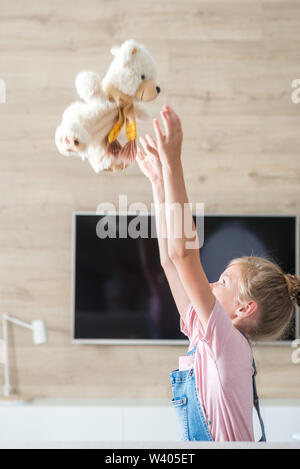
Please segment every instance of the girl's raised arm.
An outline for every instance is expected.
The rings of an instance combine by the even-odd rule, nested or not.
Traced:
[[[180,120],[173,110],[166,105],[161,113],[165,129],[167,135],[162,135],[158,120],[154,119],[154,128],[157,140],[157,145],[159,154],[162,164],[165,193],[166,209],[167,214],[166,218],[168,237],[168,249],[169,255],[175,265],[184,288],[204,328],[206,327],[209,318],[214,306],[216,299],[213,294],[206,276],[203,270],[200,258],[198,235],[194,223],[186,191],[181,160],[182,132]],[[185,229],[187,226],[192,228],[194,235],[194,239],[192,240],[186,236]],[[193,240],[193,248],[188,247]]]
[[[138,147],[137,161],[141,170],[151,182],[155,207],[155,213],[156,225],[160,259],[161,265],[168,281],[169,286],[181,318],[184,320],[187,312],[190,301],[185,291],[179,276],[177,270],[169,256],[168,251],[168,246],[165,211],[165,195],[162,171],[162,167],[158,153],[156,144],[150,135],[146,134],[146,138],[139,138],[144,148],[144,152]]]

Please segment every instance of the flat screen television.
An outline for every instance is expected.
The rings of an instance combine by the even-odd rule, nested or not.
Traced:
[[[155,216],[151,214],[120,214],[77,212],[73,214],[72,319],[72,342],[91,344],[188,344],[187,338],[180,331],[179,314],[159,259],[158,241],[156,237]],[[203,245],[200,249],[201,261],[209,282],[215,282],[232,258],[247,255],[266,257],[279,263],[286,273],[299,274],[298,217],[291,215],[217,215],[205,214],[199,222],[198,215],[193,215],[200,240],[199,225],[204,233]],[[295,314],[290,326],[280,341],[263,343],[273,343],[287,344],[299,337],[299,310],[295,307]],[[143,235],[133,237],[129,229],[134,221],[135,227],[143,225]],[[116,227],[103,235],[105,225]]]

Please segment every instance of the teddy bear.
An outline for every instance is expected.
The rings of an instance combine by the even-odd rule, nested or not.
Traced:
[[[96,173],[103,171],[116,171],[123,170],[135,161],[137,151],[136,142],[136,123],[135,118],[145,120],[149,118],[150,114],[144,103],[155,99],[161,91],[156,83],[157,75],[157,67],[151,55],[144,46],[132,39],[126,41],[119,47],[112,47],[111,52],[114,58],[107,72],[102,81],[97,73],[93,71],[83,71],[78,73],[75,83],[77,92],[82,100],[74,102],[64,111],[61,124],[56,128],[55,143],[60,153],[65,156],[80,156],[83,160],[87,159]],[[123,147],[117,139],[125,123],[127,142]]]

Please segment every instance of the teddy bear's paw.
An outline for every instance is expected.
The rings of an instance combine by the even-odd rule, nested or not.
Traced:
[[[108,171],[113,172],[123,171],[128,167],[129,163],[127,163],[123,162],[119,164],[115,163],[112,163],[108,169],[104,169],[104,171]]]
[[[96,145],[92,143],[89,147],[87,155],[87,158],[92,167],[97,174],[101,171],[105,170],[110,167],[112,160],[110,156],[106,153],[104,148],[100,145]]]
[[[56,144],[60,152],[65,156],[81,156],[86,152],[89,141],[88,133],[81,127],[73,123],[69,128],[65,128],[59,127],[56,133]]]
[[[66,152],[73,153],[77,153],[84,152],[86,149],[86,145],[77,138],[72,135],[65,135],[63,134],[60,138],[60,142]]]

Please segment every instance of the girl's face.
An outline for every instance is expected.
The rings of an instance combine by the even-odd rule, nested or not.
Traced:
[[[232,265],[225,270],[220,276],[218,281],[210,284],[213,293],[229,315],[229,317],[233,320],[237,317],[236,312],[238,305],[236,298],[238,293],[238,288],[241,274],[239,265]]]

